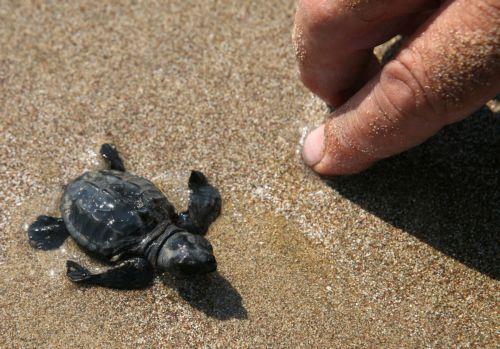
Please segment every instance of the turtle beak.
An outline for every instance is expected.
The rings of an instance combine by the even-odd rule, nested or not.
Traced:
[[[180,274],[185,275],[194,275],[207,274],[216,271],[217,267],[217,263],[215,258],[212,254],[204,253],[194,260],[191,259],[187,260],[182,260],[177,264],[177,268]]]

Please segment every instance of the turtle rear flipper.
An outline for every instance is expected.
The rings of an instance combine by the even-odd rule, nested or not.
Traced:
[[[100,153],[103,158],[111,170],[122,171],[120,172],[125,172],[125,168],[123,162],[123,161],[120,156],[118,151],[115,146],[111,144],[106,143],[101,146]]]
[[[70,279],[71,281],[79,283],[86,282],[90,282],[90,278],[91,280],[93,276],[89,270],[83,267],[74,261],[68,260],[66,264],[67,268],[67,275]]]
[[[50,250],[55,249],[61,246],[69,235],[64,222],[63,219],[49,216],[42,215],[37,218],[29,227],[27,231],[30,245],[34,248],[42,250]]]
[[[73,282],[80,284],[97,285],[110,288],[121,289],[138,289],[147,287],[152,283],[154,276],[154,272],[145,259],[141,258],[133,258],[123,262],[116,266],[109,269],[102,273],[92,273],[87,269],[75,262],[70,260],[67,261],[67,277]]]
[[[175,224],[193,234],[205,234],[207,231],[211,223],[215,221],[220,214],[221,210],[221,196],[219,191],[209,183],[207,179],[203,173],[199,171],[192,171],[188,183],[191,193],[189,201],[188,210],[180,214]]]

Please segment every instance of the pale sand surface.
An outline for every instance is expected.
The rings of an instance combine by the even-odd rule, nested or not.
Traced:
[[[300,162],[299,143],[305,132],[325,117],[325,107],[299,84],[295,67],[290,35],[294,1],[226,1],[104,2],[29,2],[0,1],[0,348],[82,347],[378,347],[495,347],[498,324],[498,154],[499,117],[485,109],[469,120],[453,127],[414,151],[381,164],[363,175],[325,182],[308,171]],[[61,187],[84,170],[99,167],[98,148],[105,141],[114,142],[121,150],[129,170],[152,179],[181,210],[187,204],[187,178],[191,169],[203,170],[220,189],[224,200],[223,214],[209,232],[219,263],[219,274],[193,283],[162,277],[148,290],[122,292],[99,288],[78,288],[65,279],[64,260],[71,258],[95,268],[100,267],[68,240],[61,249],[50,252],[33,251],[28,245],[24,229],[39,214],[56,214]]]

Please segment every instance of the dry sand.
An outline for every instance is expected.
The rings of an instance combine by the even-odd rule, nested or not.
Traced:
[[[382,163],[363,175],[323,182],[302,165],[298,145],[305,132],[325,117],[324,105],[309,94],[298,82],[290,36],[294,1],[264,1],[236,2],[179,0],[160,2],[42,2],[0,1],[0,348],[80,347],[379,347],[493,347],[497,345],[499,198],[498,146],[499,117],[485,108],[466,121],[449,128],[416,150]],[[185,207],[188,194],[186,182],[190,169],[202,169],[223,192],[223,214],[209,232],[219,263],[219,274],[193,282],[158,277],[151,289],[126,292],[97,288],[78,288],[65,279],[64,260],[71,258],[97,268],[69,239],[59,251],[36,252],[28,247],[25,228],[39,214],[56,214],[61,187],[84,170],[99,167],[98,148],[103,141],[112,141],[121,149],[129,170],[152,179],[180,209]]]

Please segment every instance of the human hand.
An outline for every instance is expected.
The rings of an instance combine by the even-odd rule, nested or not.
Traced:
[[[464,118],[482,105],[500,91],[500,0],[453,0],[448,1],[424,0],[300,0],[296,15],[293,39],[299,66],[301,79],[306,86],[330,105],[338,108],[331,119],[309,134],[304,143],[303,160],[317,172],[324,175],[338,175],[355,173],[364,170],[375,162],[420,144],[444,126]],[[372,48],[399,33],[410,34],[399,54],[381,68],[372,54]]]

